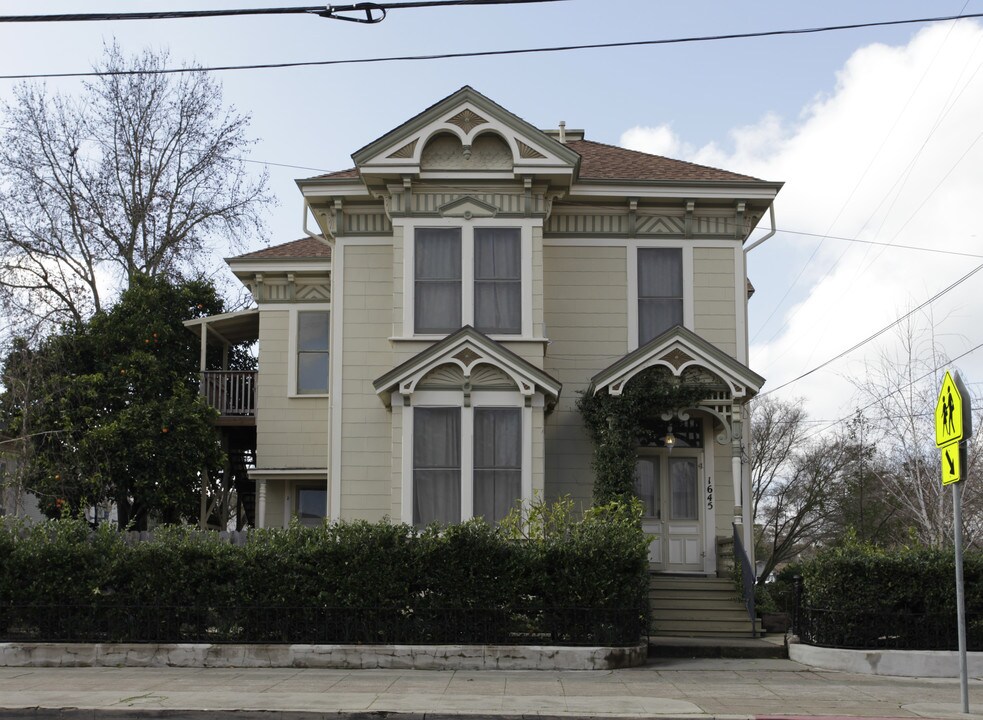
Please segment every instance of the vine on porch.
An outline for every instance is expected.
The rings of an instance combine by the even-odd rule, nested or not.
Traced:
[[[633,499],[637,449],[641,446],[655,444],[664,431],[663,414],[694,406],[706,397],[709,389],[706,383],[698,382],[683,382],[664,367],[653,367],[643,371],[628,381],[619,396],[613,396],[604,389],[594,394],[582,393],[577,403],[594,450],[593,468],[595,475],[594,502],[599,504]]]

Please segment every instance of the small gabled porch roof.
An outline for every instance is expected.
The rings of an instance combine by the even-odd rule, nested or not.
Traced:
[[[396,367],[373,382],[375,390],[387,407],[391,406],[391,399],[394,392],[408,399],[420,381],[430,372],[441,365],[452,364],[460,368],[467,382],[474,371],[479,365],[491,365],[507,375],[516,385],[518,391],[530,401],[537,390],[543,394],[548,410],[555,405],[562,387],[560,382],[502,345],[470,326],[466,326]]]
[[[617,361],[592,377],[587,392],[593,394],[606,388],[611,395],[620,395],[626,383],[642,371],[655,366],[665,367],[677,377],[690,367],[697,367],[707,370],[722,381],[735,401],[746,401],[758,392],[764,383],[765,379],[700,336],[682,326],[675,326]]]

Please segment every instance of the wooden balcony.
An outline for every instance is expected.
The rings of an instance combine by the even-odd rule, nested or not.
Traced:
[[[203,371],[201,375],[201,393],[209,405],[217,410],[221,416],[215,422],[221,426],[255,425],[257,375],[256,371]]]

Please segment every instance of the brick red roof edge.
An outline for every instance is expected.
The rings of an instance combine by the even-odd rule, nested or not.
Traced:
[[[303,258],[331,258],[331,248],[327,243],[308,237],[277,245],[257,251],[234,257],[233,260],[254,259],[280,259]]]

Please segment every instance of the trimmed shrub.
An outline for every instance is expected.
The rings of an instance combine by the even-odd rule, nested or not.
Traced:
[[[818,644],[851,647],[894,647],[916,649],[955,649],[957,620],[954,551],[916,546],[890,550],[849,540],[840,546],[824,550],[801,567],[804,584],[803,601],[809,623],[806,639]],[[964,586],[968,624],[967,639],[971,649],[983,649],[983,553],[966,553],[964,557]]]
[[[241,547],[186,526],[158,529],[151,540],[130,544],[107,525],[94,532],[79,520],[49,521],[30,528],[0,521],[0,631],[5,639],[131,641],[396,642],[499,642],[634,645],[647,627],[647,552],[635,505],[614,504],[589,511],[582,520],[572,521],[570,513],[555,512],[550,532],[524,540],[515,536],[516,521],[496,529],[478,520],[440,529],[435,526],[419,531],[405,524],[356,522],[251,532]]]

